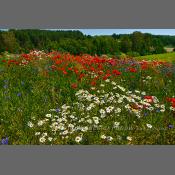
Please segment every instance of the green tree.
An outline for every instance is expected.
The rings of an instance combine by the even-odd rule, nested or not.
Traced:
[[[18,42],[17,41],[13,32],[11,31],[7,32],[3,32],[1,36],[2,38],[2,42],[6,48],[9,52],[18,53],[20,51],[20,47]]]
[[[131,52],[132,48],[132,42],[128,36],[123,36],[120,43],[121,47],[121,51],[125,53],[130,52]]]

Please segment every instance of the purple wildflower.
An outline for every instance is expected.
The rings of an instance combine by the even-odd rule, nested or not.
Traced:
[[[19,92],[17,95],[19,97],[23,94]]]
[[[169,124],[168,127],[169,128],[171,129],[175,127],[171,124]]]
[[[1,144],[4,145],[8,145],[8,137],[5,138],[4,136],[1,141]]]

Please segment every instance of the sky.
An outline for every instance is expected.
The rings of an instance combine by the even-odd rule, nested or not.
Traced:
[[[88,35],[93,35],[91,36],[98,35],[111,35],[115,33],[118,34],[129,34],[134,32],[135,31],[141,31],[143,33],[149,33],[157,35],[175,35],[175,29],[70,29],[73,30],[79,30],[85,34]],[[64,29],[67,30],[71,30],[69,29]]]
[[[143,33],[150,33],[156,35],[175,35],[175,29],[45,29],[48,30],[79,30],[86,35],[93,35],[91,36],[98,35],[111,35],[115,33],[118,34],[129,34],[134,32],[135,31],[141,31]]]

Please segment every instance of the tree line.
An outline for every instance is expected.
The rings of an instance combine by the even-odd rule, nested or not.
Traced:
[[[31,50],[37,49],[38,50],[43,50],[47,52],[54,50],[62,52],[68,52],[72,54],[78,55],[86,53],[93,55],[104,55],[102,54],[117,56],[124,53],[130,56],[134,56],[154,54],[162,53],[166,52],[164,47],[167,46],[175,47],[175,36],[168,36],[154,35],[147,33],[143,33],[136,31],[131,34],[115,34],[108,36],[95,36],[85,35],[81,32],[77,30],[78,31],[70,31],[72,30],[66,31],[61,30],[55,31],[48,30],[30,29],[24,29],[20,30],[15,29],[11,29],[7,31],[0,31],[0,52],[7,51],[13,53],[27,53]]]

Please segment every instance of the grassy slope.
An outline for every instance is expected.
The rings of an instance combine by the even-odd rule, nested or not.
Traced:
[[[137,57],[134,57],[139,60],[144,60],[142,59],[147,60],[155,60],[164,61],[175,62],[175,52],[170,53],[158,54],[153,55],[149,55]]]

